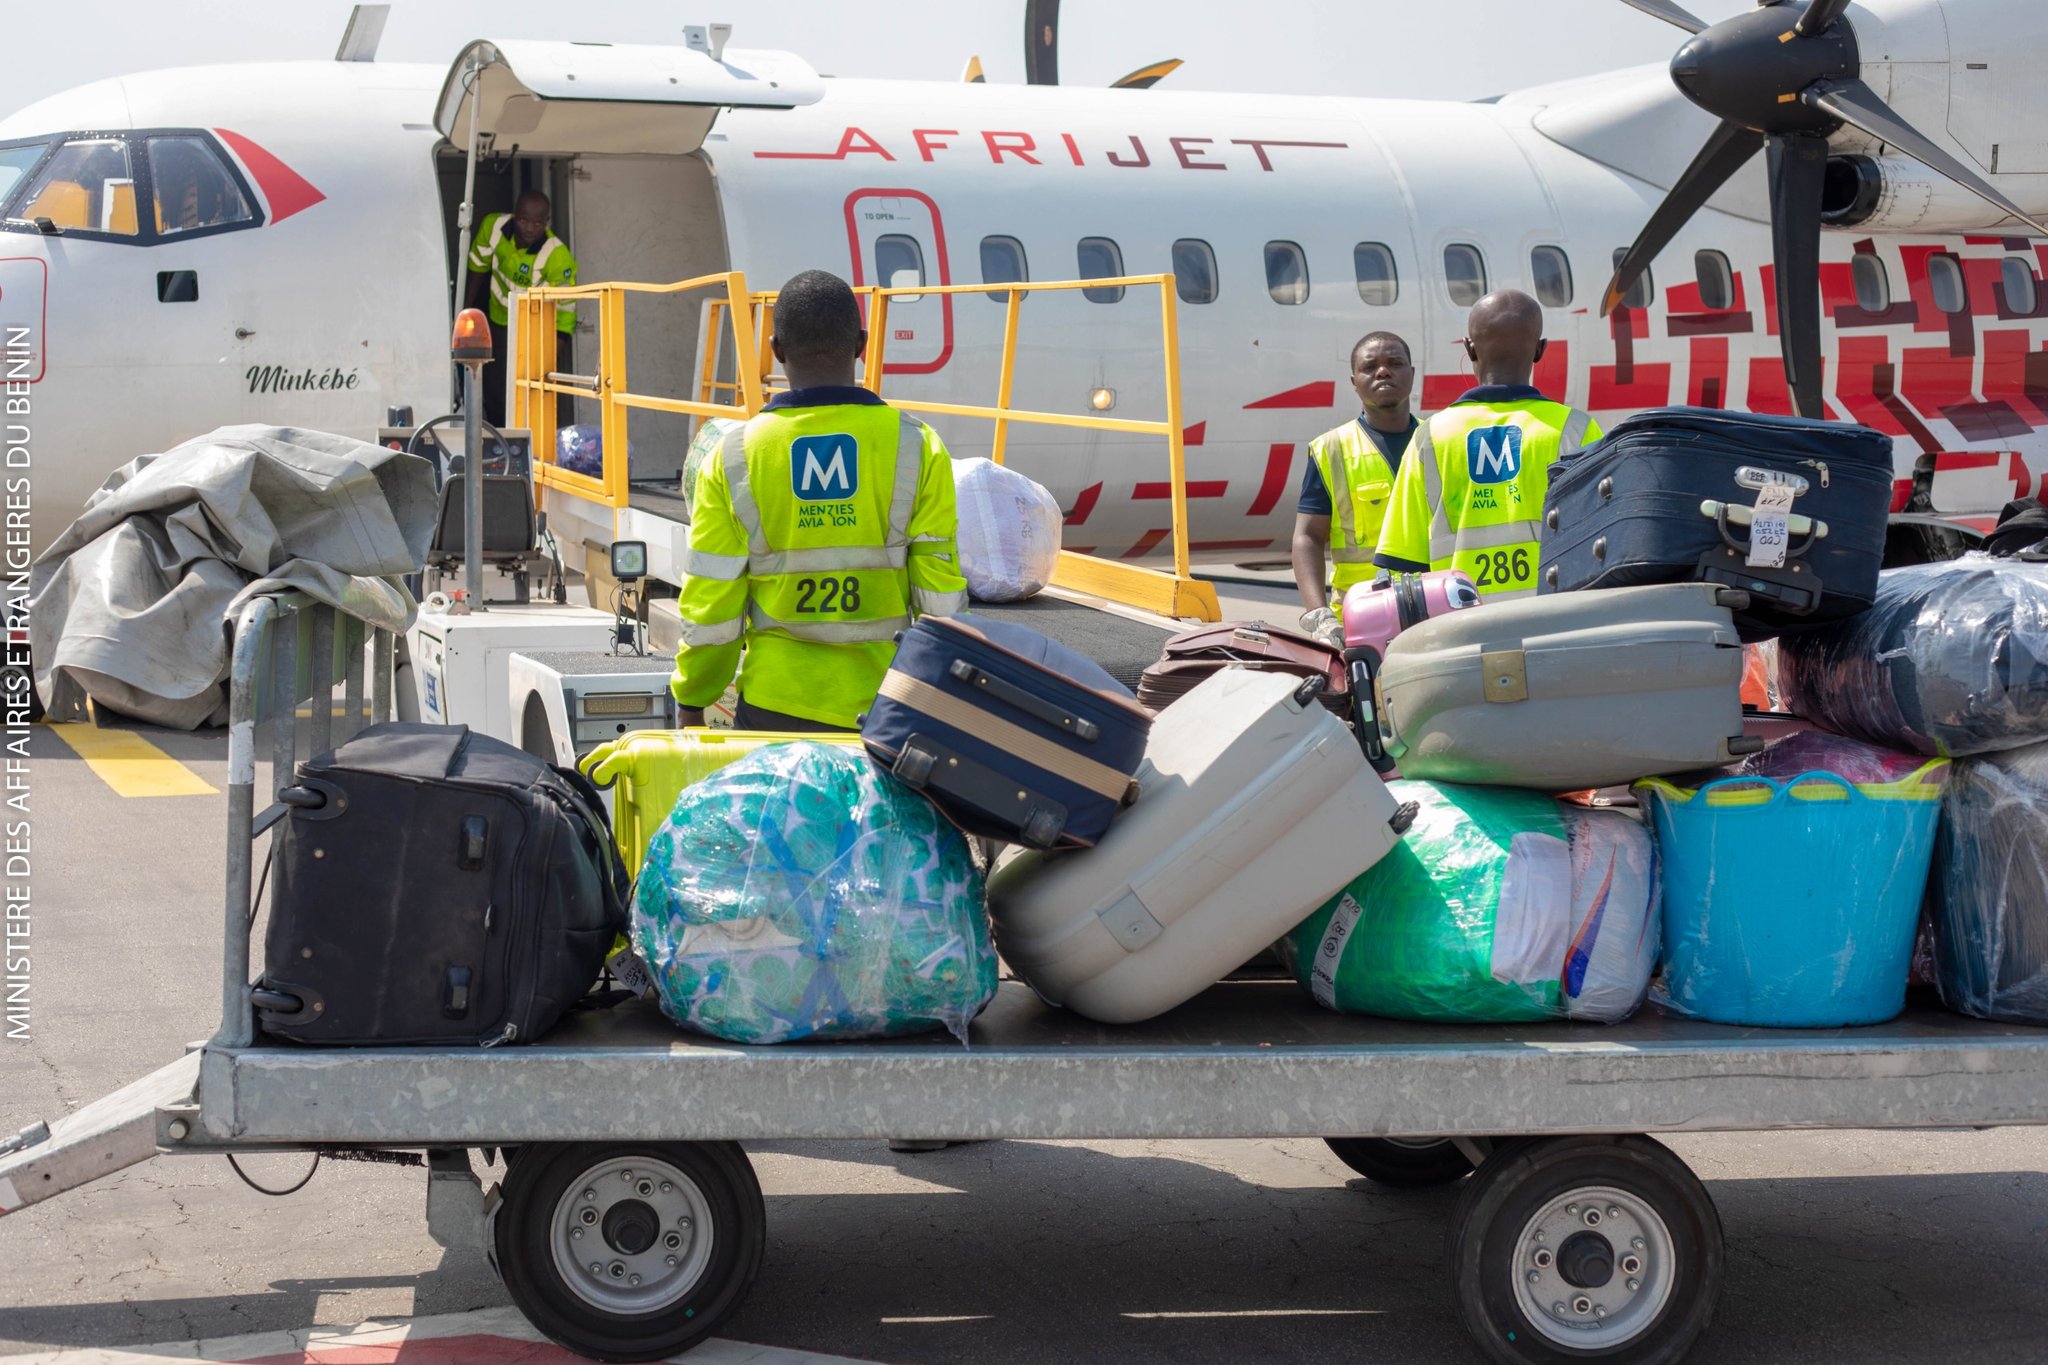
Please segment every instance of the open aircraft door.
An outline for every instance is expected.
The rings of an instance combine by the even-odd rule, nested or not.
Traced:
[[[465,47],[450,68],[437,106],[436,127],[459,146],[469,144],[474,109],[476,139],[498,154],[549,156],[600,155],[685,155],[698,150],[722,107],[793,108],[816,103],[825,93],[821,77],[800,57],[777,51],[713,48],[534,41],[475,40]]]

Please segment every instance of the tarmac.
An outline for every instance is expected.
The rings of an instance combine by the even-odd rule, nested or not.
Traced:
[[[716,1345],[688,1358],[709,1365],[820,1365],[850,1359],[918,1365],[1078,1362],[1468,1362],[1480,1359],[1459,1328],[1444,1270],[1444,1239],[1458,1188],[1401,1193],[1360,1183],[1317,1141],[991,1142],[912,1156],[875,1143],[750,1143],[767,1200],[771,1236],[761,1278]],[[395,1166],[325,1162],[302,1192],[281,1199],[255,1194],[219,1158],[162,1158],[0,1221],[0,1361],[154,1365],[159,1359],[341,1365],[555,1364],[569,1358],[524,1327],[480,1253],[443,1251],[426,1235],[422,1174]],[[2048,1129],[1986,1131],[1708,1134],[1668,1139],[1706,1183],[1727,1230],[1728,1264],[1718,1313],[1693,1362],[2048,1362]],[[223,736],[109,729],[90,736],[40,727],[30,743],[34,968],[30,1037],[0,1037],[0,1133],[64,1113],[172,1059],[217,1026],[226,768]],[[1292,621],[1284,579],[1267,573],[1225,583],[1226,614]],[[305,1175],[309,1157],[276,1154],[243,1163],[254,1180],[282,1188]]]

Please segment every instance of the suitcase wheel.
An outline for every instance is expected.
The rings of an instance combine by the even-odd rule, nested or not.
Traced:
[[[891,770],[897,778],[914,787],[922,787],[927,784],[936,762],[936,756],[928,751],[907,746],[901,752]]]
[[[1298,707],[1305,707],[1310,702],[1315,700],[1326,690],[1327,680],[1324,676],[1307,676],[1296,688],[1293,694],[1294,704]]]
[[[1747,610],[1751,604],[1751,594],[1745,590],[1730,588],[1723,588],[1716,593],[1716,605],[1737,612]]]
[[[1063,822],[1051,813],[1042,810],[1033,812],[1022,827],[1021,834],[1028,844],[1041,849],[1049,849],[1056,843],[1060,835]]]
[[[1394,814],[1389,820],[1389,826],[1396,835],[1403,835],[1411,828],[1419,813],[1419,802],[1405,802],[1398,806]]]

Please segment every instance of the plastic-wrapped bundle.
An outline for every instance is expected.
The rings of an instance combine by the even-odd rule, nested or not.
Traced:
[[[602,430],[598,424],[573,424],[560,427],[557,432],[556,451],[556,464],[561,469],[595,478],[603,477]]]
[[[737,419],[710,417],[702,420],[687,452],[679,484],[679,491],[685,506],[686,517],[693,503],[698,475],[705,461],[720,449],[727,433],[741,424]]]
[[[1510,1022],[1559,1018],[1612,1021],[1631,1015],[1644,998],[1658,949],[1658,881],[1655,848],[1645,827],[1619,811],[1579,809],[1527,791],[1404,780],[1388,784],[1398,801],[1418,803],[1418,816],[1399,845],[1278,944],[1283,961],[1318,1002],[1339,1010],[1434,1022]]]
[[[1025,600],[1042,590],[1051,580],[1060,552],[1064,515],[1049,491],[1024,475],[981,457],[954,461],[960,566],[971,596],[986,603]]]
[[[961,1037],[996,988],[996,958],[988,933],[983,880],[963,836],[928,804],[884,775],[860,752],[811,742],[767,746],[686,789],[650,846],[635,889],[634,943],[653,972],[664,1012],[684,1026],[741,1043],[890,1036],[944,1026]]]
[[[1832,730],[1927,755],[1961,756],[2025,746],[2048,738],[2048,567],[1973,554],[1958,560],[1882,572],[1876,602],[1867,612],[1834,626],[1785,636],[1779,642],[1779,681],[1787,708]]]
[[[2048,744],[1956,764],[1945,797],[1928,898],[1935,929],[1936,982],[1944,1004],[1969,1015],[2030,1024],[2048,1024],[2048,846],[2041,833],[2048,825]]]

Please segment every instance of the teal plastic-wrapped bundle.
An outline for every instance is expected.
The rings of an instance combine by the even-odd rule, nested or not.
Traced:
[[[1315,999],[1331,1009],[1429,1022],[1514,1022],[1561,1018],[1612,1021],[1628,1017],[1643,1001],[1658,949],[1658,874],[1654,844],[1645,827],[1619,811],[1580,809],[1531,791],[1398,780],[1389,786],[1398,801],[1417,803],[1419,814],[1399,845],[1280,942],[1281,957]]]
[[[734,1041],[756,1043],[898,1035],[944,1026],[960,1037],[996,989],[996,957],[988,933],[983,880],[963,836],[925,801],[884,776],[861,751],[810,742],[765,747],[686,789],[653,839],[635,889],[634,943],[654,974],[663,1011],[686,1027]]]

